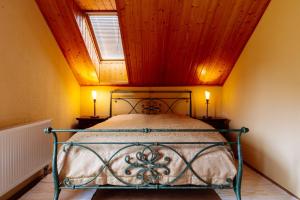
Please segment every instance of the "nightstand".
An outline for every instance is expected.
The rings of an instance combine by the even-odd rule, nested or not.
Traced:
[[[226,118],[218,117],[213,117],[209,118],[196,118],[210,125],[216,129],[229,129],[229,124],[230,120]],[[228,134],[222,133],[221,133],[226,140],[230,140],[230,138]]]
[[[95,125],[104,121],[108,119],[108,117],[102,117],[94,118],[87,116],[84,116],[76,118],[78,121],[78,123],[77,128],[80,129],[85,129]]]
[[[230,120],[226,118],[218,117],[213,117],[209,118],[196,118],[212,126],[217,129],[227,129],[229,128],[229,124]]]

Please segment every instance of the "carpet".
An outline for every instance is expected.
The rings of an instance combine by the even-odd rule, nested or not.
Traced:
[[[214,190],[97,190],[92,199],[93,200],[221,200],[221,199]]]

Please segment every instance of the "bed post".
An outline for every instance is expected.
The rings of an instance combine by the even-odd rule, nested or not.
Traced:
[[[234,183],[234,191],[236,195],[236,198],[237,200],[241,200],[241,185],[242,181],[243,167],[243,161],[241,145],[241,136],[243,133],[247,133],[249,130],[248,128],[242,127],[240,131],[237,136],[237,146],[238,166],[238,170]]]
[[[48,134],[52,133],[53,137],[53,147],[52,164],[52,172],[54,187],[54,195],[53,199],[56,200],[58,200],[59,196],[61,190],[59,186],[59,180],[57,168],[57,152],[58,144],[57,146],[58,139],[57,141],[57,136],[56,132],[53,132],[51,127],[50,127],[46,129],[45,130],[44,132]]]

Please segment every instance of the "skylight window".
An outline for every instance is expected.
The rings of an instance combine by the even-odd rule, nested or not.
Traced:
[[[121,38],[118,18],[116,14],[108,13],[109,14],[103,13],[99,14],[90,14],[89,16],[94,33],[100,52],[102,61],[103,60],[124,60],[124,56]]]

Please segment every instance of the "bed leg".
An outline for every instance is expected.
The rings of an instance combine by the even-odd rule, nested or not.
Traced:
[[[59,195],[61,190],[59,189],[55,189],[54,194],[53,200],[54,198],[54,200],[58,200],[59,199]]]
[[[243,160],[241,148],[241,136],[242,132],[238,134],[237,139],[237,146],[238,162],[238,171],[235,179],[234,186],[234,191],[236,195],[236,199],[239,200],[241,200],[241,185],[242,181],[243,167]]]
[[[48,132],[46,133],[52,133],[53,139],[53,147],[52,164],[52,173],[54,188],[54,196],[53,198],[54,200],[58,200],[61,189],[60,188],[59,181],[59,177],[57,167],[57,155],[58,143],[57,136],[56,132],[53,132],[51,128],[48,128]]]
[[[241,187],[236,187],[238,188],[234,188],[234,191],[236,196],[236,200],[241,200]]]

